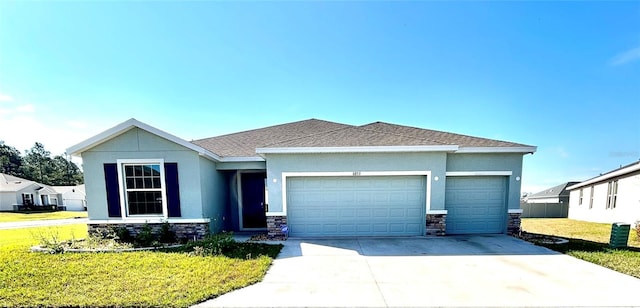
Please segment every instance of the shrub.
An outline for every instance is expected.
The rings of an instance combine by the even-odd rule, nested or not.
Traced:
[[[120,241],[129,243],[133,243],[135,239],[134,238],[130,233],[128,229],[124,227],[118,227],[113,229],[116,235]]]
[[[155,236],[153,233],[151,226],[148,225],[150,224],[145,224],[140,231],[135,237],[135,242],[136,246],[145,247],[149,247],[151,246],[157,241]]]
[[[175,243],[176,241],[176,236],[175,232],[171,229],[171,225],[167,222],[165,221],[161,226],[159,237],[159,241],[162,243]]]

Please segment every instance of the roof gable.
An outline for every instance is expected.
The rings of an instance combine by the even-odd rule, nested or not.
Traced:
[[[151,126],[132,118],[109,129],[95,136],[73,146],[67,149],[67,152],[77,156],[90,149],[104,143],[125,133],[136,127],[145,131],[180,145],[197,152],[210,159],[216,161],[220,161],[220,157],[217,155],[197,145]]]

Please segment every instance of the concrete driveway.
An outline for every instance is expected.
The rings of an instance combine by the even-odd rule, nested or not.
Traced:
[[[503,235],[490,236],[454,236],[423,238],[368,238],[311,240],[289,239],[262,282],[227,294],[199,305],[203,307],[417,307],[442,306],[639,306],[635,290],[640,290],[640,280],[626,275]]]

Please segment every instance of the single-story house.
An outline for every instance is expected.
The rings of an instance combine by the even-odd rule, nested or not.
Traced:
[[[56,206],[61,204],[61,197],[52,187],[37,182],[6,174],[0,173],[0,211],[13,211],[22,209],[26,207],[34,208],[48,206]]]
[[[525,203],[558,203],[569,204],[569,191],[565,188],[576,184],[580,182],[567,182],[557,186],[549,188],[534,194],[529,195],[525,197]]]
[[[60,206],[64,208],[64,210],[69,211],[86,211],[86,199],[85,188],[84,183],[80,185],[70,186],[52,186],[53,189],[61,196],[60,200],[61,200]]]
[[[171,224],[178,236],[195,238],[223,230],[244,231],[268,231],[269,236],[281,236],[286,229],[290,236],[303,237],[359,236],[416,236],[430,234],[506,233],[519,231],[521,211],[519,205],[523,155],[537,151],[534,146],[380,122],[357,126],[312,119],[229,134],[190,142],[134,119],[130,119],[68,149],[68,153],[82,157],[85,180],[90,232],[98,228],[120,226],[136,232],[146,223],[154,227],[163,221]]]
[[[640,219],[640,161],[638,161],[587,180],[567,188],[570,192],[569,218],[579,220],[604,223],[624,222],[629,223],[634,223]]]

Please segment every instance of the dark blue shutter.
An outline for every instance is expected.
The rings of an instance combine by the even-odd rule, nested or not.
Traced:
[[[167,201],[168,213],[168,217],[181,217],[180,200],[179,188],[178,173],[177,163],[164,163],[165,175],[165,180]]]
[[[104,170],[106,187],[106,191],[108,211],[108,217],[121,217],[120,189],[120,187],[118,179],[117,164],[113,163],[108,164],[104,164]]]

